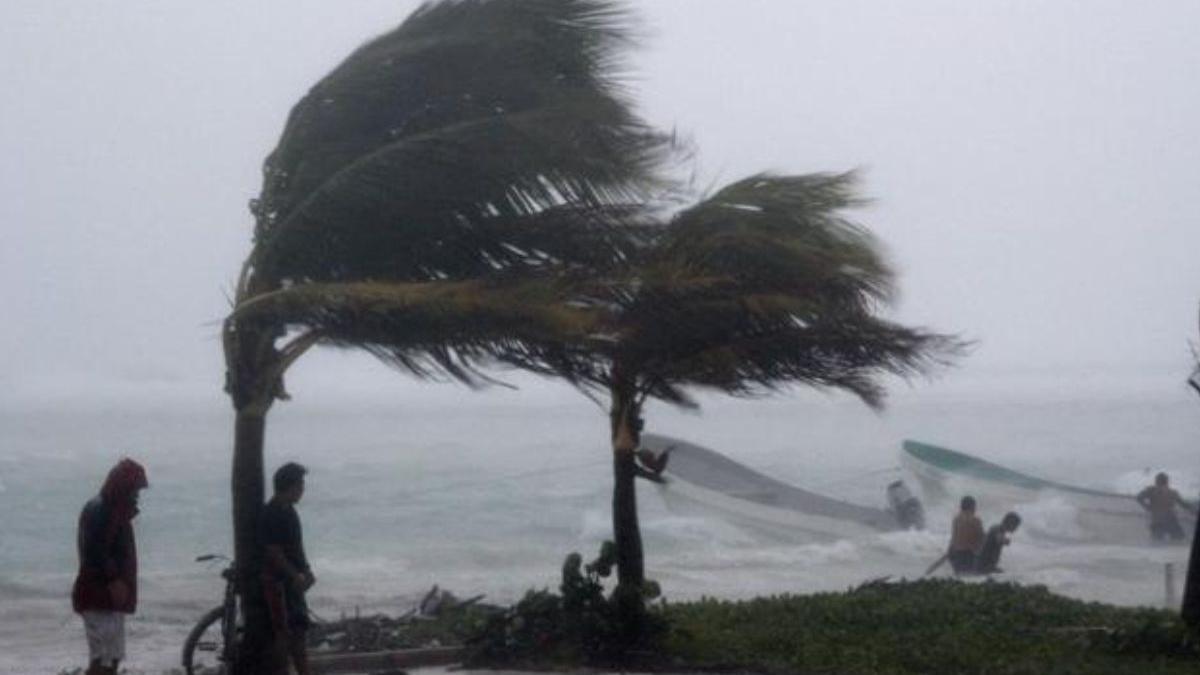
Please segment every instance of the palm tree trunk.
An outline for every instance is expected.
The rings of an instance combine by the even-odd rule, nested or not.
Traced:
[[[1189,559],[1189,564],[1185,582],[1181,612],[1184,622],[1194,629],[1200,629],[1200,518],[1197,518],[1197,524],[1193,536]]]
[[[272,633],[261,580],[261,552],[258,523],[265,496],[264,461],[264,445],[266,416],[278,392],[279,355],[274,346],[274,332],[228,319],[224,328],[227,375],[226,388],[231,397],[236,416],[231,474],[231,482],[234,540],[234,556],[241,610],[245,630],[233,669],[234,675],[251,675],[268,672],[271,665],[267,659]]]
[[[1193,535],[1185,584],[1181,612],[1184,622],[1194,629],[1200,630],[1200,517],[1198,517]],[[1195,370],[1189,378],[1187,383],[1200,395],[1200,362],[1198,362]]]
[[[639,441],[635,421],[638,417],[634,383],[630,378],[621,377],[621,368],[614,368],[614,380],[611,390],[611,424],[613,451],[614,488],[613,493],[613,527],[617,558],[618,580],[620,584],[639,588],[644,580],[643,552],[637,511],[635,473],[635,451]]]
[[[264,500],[264,464],[265,412],[246,408],[236,411],[234,449],[231,478],[234,539],[234,553],[238,574],[238,583],[245,629],[244,638],[239,651],[236,672],[240,675],[263,672],[262,656],[266,653],[270,638],[270,623],[261,582],[261,549],[258,539],[258,520]]]
[[[612,428],[614,485],[613,494],[613,526],[618,582],[614,598],[624,640],[630,646],[636,643],[643,631],[645,608],[642,590],[644,581],[644,556],[637,511],[635,461],[635,453],[638,443],[638,429],[635,423],[639,415],[633,379],[622,377],[620,368],[614,368],[614,379],[611,391],[612,400],[611,421]]]
[[[632,452],[617,452],[614,457],[613,526],[617,557],[618,584],[640,589],[644,579],[644,559],[637,510],[634,456]]]

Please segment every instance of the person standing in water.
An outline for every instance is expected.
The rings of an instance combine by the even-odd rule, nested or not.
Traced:
[[[971,496],[964,496],[960,503],[960,511],[953,520],[951,538],[947,553],[947,557],[955,573],[959,575],[975,572],[976,559],[984,542],[984,532],[981,520],[976,514],[976,500]]]
[[[1189,504],[1173,489],[1169,485],[1169,476],[1161,471],[1155,478],[1155,484],[1144,489],[1136,496],[1137,501],[1150,515],[1150,530],[1153,541],[1161,541],[1168,538],[1174,541],[1181,541],[1185,536],[1175,510],[1176,504],[1186,510],[1196,513],[1196,508]]]
[[[1003,572],[998,566],[1003,547],[1010,543],[1010,535],[1017,530],[1021,522],[1020,516],[1014,512],[1009,512],[1004,517],[1001,523],[993,526],[989,529],[975,564],[975,573],[982,574],[990,574]]]
[[[310,675],[306,650],[306,633],[310,623],[305,593],[315,582],[304,548],[300,519],[294,507],[303,496],[307,470],[297,463],[286,463],[277,470],[273,478],[274,495],[261,512],[260,535],[264,551],[263,583],[273,630],[273,661],[278,673],[287,674],[289,661],[298,675]]]
[[[84,505],[79,517],[77,535],[79,569],[72,590],[72,608],[83,618],[89,653],[89,665],[85,675],[116,675],[120,661],[125,657],[125,615],[135,613],[137,601],[137,555],[132,521],[138,513],[139,491],[149,486],[143,466],[126,457],[110,470],[99,494]]]

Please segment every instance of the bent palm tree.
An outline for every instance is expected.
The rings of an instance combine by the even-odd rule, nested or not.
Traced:
[[[588,333],[589,311],[560,303],[562,275],[573,270],[610,268],[632,254],[644,232],[640,205],[660,185],[656,166],[669,152],[668,139],[649,130],[631,110],[616,80],[618,50],[630,39],[630,18],[607,0],[458,0],[424,5],[395,30],[361,47],[310,91],[292,110],[277,147],[266,160],[261,194],[250,206],[255,219],[254,244],[238,280],[234,307],[223,328],[228,390],[236,412],[232,484],[236,558],[241,568],[251,651],[259,645],[266,624],[254,571],[258,565],[256,524],[263,497],[263,444],[266,414],[276,398],[284,398],[283,375],[314,344],[362,348],[417,377],[448,377],[472,384],[482,380],[475,364],[497,354],[524,354],[541,340]]]
[[[843,210],[856,205],[853,174],[793,176],[757,175],[730,185],[674,217],[632,264],[596,283],[582,303],[600,313],[603,332],[541,348],[536,357],[580,386],[609,396],[614,463],[613,515],[619,578],[635,626],[645,572],[636,509],[635,462],[643,405],[648,396],[681,406],[695,406],[689,390],[702,387],[742,397],[767,393],[795,384],[850,391],[872,407],[880,407],[885,393],[879,377],[887,373],[905,376],[927,372],[959,355],[965,345],[955,338],[889,322],[877,313],[893,296],[894,276],[872,235],[845,218]]]

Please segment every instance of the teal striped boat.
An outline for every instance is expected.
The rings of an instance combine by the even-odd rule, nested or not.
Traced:
[[[1132,495],[1081,487],[1029,475],[962,452],[922,442],[907,440],[903,444],[902,463],[918,480],[927,499],[954,502],[967,493],[977,498],[986,523],[996,520],[1006,511],[1015,510],[1024,515],[1029,529],[1045,538],[1093,543],[1143,544],[1149,542],[1148,515]],[[1180,511],[1178,515],[1185,532],[1191,534],[1196,522],[1191,514]]]
[[[906,440],[903,444],[904,452],[918,462],[935,467],[944,472],[962,476],[967,476],[984,481],[1006,484],[1023,489],[1036,491],[1050,490],[1082,495],[1130,500],[1133,496],[1069,485],[1028,475],[961,452],[938,446],[910,440]]]

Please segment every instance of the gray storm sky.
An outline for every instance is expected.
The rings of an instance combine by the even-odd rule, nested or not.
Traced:
[[[1200,233],[1196,195],[1200,180],[1200,3],[1192,1],[937,1],[656,0],[635,3],[653,31],[647,47],[635,55],[635,89],[649,119],[693,135],[700,150],[702,183],[728,181],[762,169],[791,172],[864,169],[864,190],[877,201],[857,216],[887,243],[900,274],[899,318],[979,340],[963,371],[1067,367],[1120,372],[1145,367],[1187,369],[1200,292]],[[172,381],[216,386],[222,376],[217,323],[228,309],[226,294],[249,245],[251,220],[245,205],[259,188],[259,169],[294,101],[359,43],[398,24],[418,3],[398,0],[209,0],[205,2],[41,0],[0,4],[0,284],[0,381],[11,394],[40,381]],[[322,356],[310,368],[336,369],[346,361]]]

